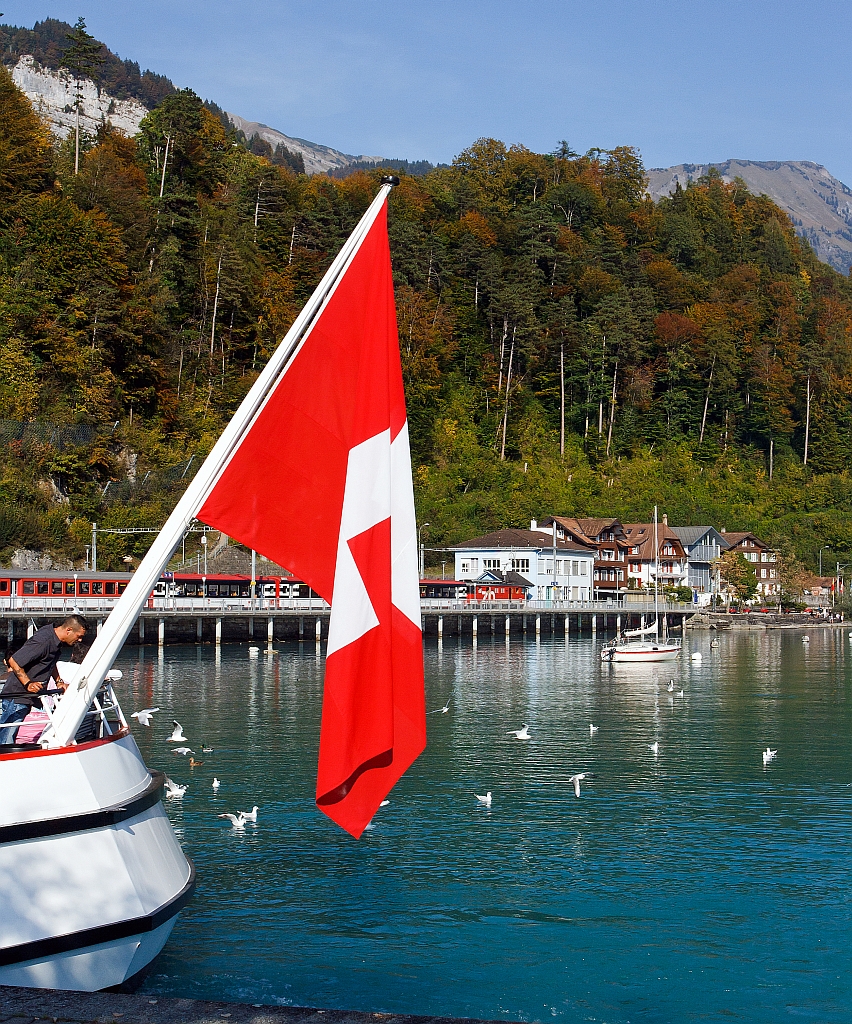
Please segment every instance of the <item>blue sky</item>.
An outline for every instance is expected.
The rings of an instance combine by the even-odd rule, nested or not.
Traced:
[[[349,152],[447,161],[480,136],[492,136],[546,153],[566,138],[577,151],[626,144],[638,146],[648,167],[731,158],[814,160],[852,186],[849,122],[852,76],[847,44],[852,32],[852,4],[847,0],[738,0],[657,0],[418,0],[356,0],[0,0],[5,22],[27,25],[50,15],[72,21],[82,13],[91,32],[116,51],[239,114],[285,132]]]

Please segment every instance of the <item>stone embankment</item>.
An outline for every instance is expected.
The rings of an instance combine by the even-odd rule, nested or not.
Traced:
[[[0,986],[0,1024],[30,1024],[35,1021],[54,1022],[58,1024],[224,1024],[355,1024],[482,1024],[461,1019],[291,1007],[278,1007],[185,999],[165,998],[149,995],[130,995],[107,993],[87,993],[5,987]]]
[[[691,617],[686,624],[686,629],[713,629],[718,630],[739,629],[796,628],[806,627],[815,629],[821,627],[843,625],[843,622],[833,622],[802,613],[735,613],[731,614],[702,611]]]

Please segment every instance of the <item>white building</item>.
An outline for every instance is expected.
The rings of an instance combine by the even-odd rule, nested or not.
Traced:
[[[554,546],[553,528],[527,529],[503,529],[450,547],[455,556],[455,579],[474,582],[487,571],[516,572],[530,583],[530,596],[539,599],[588,601],[592,595],[592,584],[596,549],[557,538]]]

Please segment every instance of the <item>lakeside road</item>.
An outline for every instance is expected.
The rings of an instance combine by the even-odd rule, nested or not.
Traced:
[[[64,1024],[116,1024],[221,1024],[224,1020],[232,1024],[377,1024],[435,1024],[452,1021],[456,1024],[465,1024],[465,1019],[315,1009],[304,1007],[279,1007],[201,1000],[169,998],[101,992],[91,993],[6,987],[0,985],[0,1023],[5,1024],[27,1024],[31,1022],[48,1020]]]

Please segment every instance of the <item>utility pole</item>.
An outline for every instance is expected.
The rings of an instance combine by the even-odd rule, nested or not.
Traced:
[[[92,572],[97,572],[97,523],[93,522],[92,527],[91,563],[91,568]]]

